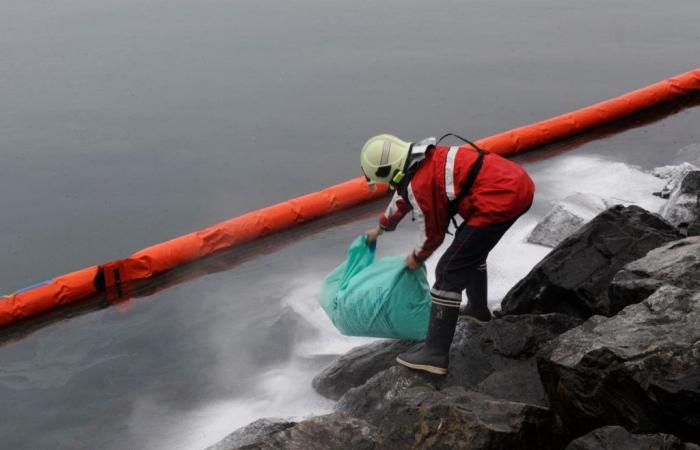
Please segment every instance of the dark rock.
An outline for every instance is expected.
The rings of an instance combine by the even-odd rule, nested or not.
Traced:
[[[375,375],[362,385],[348,390],[341,398],[336,405],[335,410],[359,418],[364,419],[371,423],[376,423],[380,422],[387,410],[390,402],[409,389],[420,387],[430,390],[436,390],[433,376],[408,369],[402,366],[394,366]]]
[[[489,395],[495,398],[504,399],[541,406],[548,406],[548,401],[538,374],[536,360],[535,358],[530,358],[524,361],[514,360],[507,366],[501,369],[495,371],[485,378],[472,388],[474,391]]]
[[[685,239],[674,241],[651,251],[644,257],[628,264],[616,274],[608,289],[608,295],[610,302],[611,312],[616,313],[631,304],[638,303],[648,297],[662,285],[666,284],[693,291],[700,290],[700,237],[691,237]]]
[[[459,386],[480,391],[498,398],[547,406],[547,400],[537,374],[534,355],[545,343],[567,330],[578,325],[580,320],[560,314],[509,316],[492,321],[482,326],[469,321],[459,321],[451,349],[450,371],[446,377],[422,378],[426,383],[434,383],[439,387]],[[405,343],[384,341],[357,348],[342,357],[315,378],[314,385],[322,395],[345,393],[352,387],[361,386],[362,390],[351,394],[378,398],[391,390],[392,383],[404,387],[407,371],[390,371],[368,385],[362,386],[373,375],[395,365],[395,357]]]
[[[616,426],[607,426],[595,430],[571,442],[566,448],[566,450],[688,450],[700,448],[693,444],[684,444],[678,437],[667,434],[632,434],[622,427]]]
[[[686,235],[689,236],[700,236],[700,220],[697,220],[690,224],[686,230]]]
[[[552,313],[553,314],[512,316],[507,316],[493,322],[484,330],[489,338],[493,343],[494,351],[500,355],[512,358],[519,358],[535,355],[544,345],[555,337],[572,328],[581,324],[581,320],[564,314]]]
[[[414,387],[404,391],[388,403],[387,411],[378,425],[382,433],[385,448],[400,449],[468,449],[473,450],[500,449],[553,449],[562,448],[561,429],[556,417],[548,408],[496,399],[458,387],[437,391],[424,387]]]
[[[560,312],[585,319],[594,314],[608,315],[610,311],[606,291],[612,278],[624,265],[641,257],[654,248],[682,237],[677,229],[660,217],[636,206],[623,207],[619,205],[602,212],[577,232],[565,240],[532,269],[530,273],[507,293],[501,304],[502,313],[509,314]]]
[[[349,389],[361,385],[374,375],[394,365],[396,356],[417,343],[413,341],[384,340],[355,348],[340,357],[313,379],[312,384],[315,390],[322,395],[333,400],[337,400]]]
[[[280,419],[272,419],[264,418],[255,421],[246,426],[239,429],[230,434],[220,442],[208,448],[207,450],[233,450],[248,445],[261,443],[266,438],[270,435],[287,429],[296,425],[296,422]]]
[[[382,448],[377,431],[363,420],[353,418],[340,414],[330,414],[312,418],[298,423],[282,431],[266,436],[262,441],[240,447],[240,449],[253,450],[321,450],[333,449],[342,450],[372,450]]]
[[[700,442],[700,293],[693,293],[671,286],[663,286],[641,303],[629,306],[612,318],[594,316],[582,325],[564,333],[549,343],[538,359],[538,368],[552,407],[574,433],[580,435],[605,425],[620,425],[635,433],[670,433],[692,442]]]
[[[394,364],[395,351],[386,351],[387,343],[356,349],[344,357],[343,364],[336,363],[332,366],[335,379],[346,380],[350,377],[341,373],[347,369],[351,375],[356,366],[352,354],[362,361],[362,367],[389,367],[346,391],[336,406],[336,411],[365,421],[379,430],[383,448],[412,449],[443,448],[497,449],[508,448],[562,448],[566,441],[560,421],[547,405],[547,400],[538,375],[535,355],[548,342],[563,332],[580,324],[580,320],[563,314],[507,316],[480,326],[468,320],[459,322],[451,350],[451,364],[448,376],[439,377],[410,370]],[[375,348],[380,349],[370,357]]]
[[[459,386],[469,389],[474,389],[498,398],[544,406],[549,405],[536,370],[534,355],[549,341],[565,331],[580,324],[580,320],[561,314],[548,314],[546,315],[531,315],[509,316],[494,320],[482,326],[476,325],[469,321],[460,322],[451,348],[450,369],[447,375],[440,380],[439,387]]]

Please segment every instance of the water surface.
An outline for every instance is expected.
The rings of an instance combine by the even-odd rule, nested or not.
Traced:
[[[675,0],[672,6],[651,0],[563,2],[553,1],[320,2],[184,1],[0,1],[0,212],[0,292],[9,292],[57,274],[128,255],[134,250],[251,210],[357,176],[358,148],[369,135],[388,131],[412,140],[451,131],[477,138],[584,106],[692,68],[700,57],[699,4],[696,0]],[[340,261],[349,242],[375,220],[365,219],[307,237],[222,273],[213,274],[131,302],[127,309],[110,308],[55,323],[0,348],[0,442],[9,448],[201,448],[258,416],[317,413],[332,406],[310,390],[310,377],[333,356],[364,340],[343,338],[333,330],[315,303],[321,277]],[[679,149],[698,142],[699,108],[693,108],[662,121],[591,143],[547,161],[531,155],[521,158],[538,182],[538,204],[494,253],[491,264],[492,303],[547,250],[522,243],[523,234],[555,199],[576,191],[605,188],[624,200],[654,203],[646,194],[659,184],[628,165],[647,168],[677,160]],[[383,254],[403,254],[415,238],[409,223],[379,246]]]

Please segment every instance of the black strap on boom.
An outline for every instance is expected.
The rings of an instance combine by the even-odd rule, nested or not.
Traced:
[[[460,203],[470,192],[483,165],[483,158],[488,152],[480,148],[470,141],[462,137],[452,133],[448,133],[441,137],[437,142],[438,143],[448,136],[452,136],[460,139],[474,148],[479,154],[472,166],[466,178],[454,200],[447,203],[448,223],[451,221],[457,229],[457,224],[455,218],[458,212],[458,208]]]

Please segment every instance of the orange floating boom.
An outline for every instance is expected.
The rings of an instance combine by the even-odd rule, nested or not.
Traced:
[[[231,248],[356,205],[382,197],[387,191],[370,192],[362,176],[329,188],[255,211],[139,251],[127,258],[73,272],[21,290],[0,299],[0,327],[41,313],[65,304],[88,298],[98,294],[102,286],[98,287],[96,281],[101,278],[109,295],[113,297],[127,297],[130,283],[149,278],[225,249]],[[562,115],[501,133],[479,140],[478,145],[486,150],[506,156],[554,142],[630,116],[648,108],[700,93],[700,68],[685,73],[606,101]]]

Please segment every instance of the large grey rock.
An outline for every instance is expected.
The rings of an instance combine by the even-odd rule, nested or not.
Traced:
[[[258,444],[265,440],[270,435],[285,430],[296,425],[296,422],[283,419],[274,419],[264,418],[255,421],[246,426],[239,429],[230,434],[220,442],[207,448],[207,450],[233,450],[247,445]]]
[[[435,391],[435,382],[430,375],[408,369],[402,366],[394,366],[375,375],[362,385],[348,390],[336,404],[335,410],[356,417],[364,419],[371,423],[379,423],[386,413],[391,402],[409,389],[420,387]]]
[[[686,230],[687,237],[688,236],[700,236],[700,218],[692,223],[689,224],[687,229]]]
[[[677,229],[660,217],[636,206],[625,207],[618,205],[603,212],[559,245],[531,270],[529,274],[509,291],[501,303],[501,311],[506,314],[514,314],[560,312],[582,318],[587,318],[594,314],[610,315],[610,307],[606,292],[610,282],[618,271],[626,264],[643,256],[652,249],[682,237]]]
[[[355,348],[341,356],[313,379],[312,384],[315,390],[322,395],[333,400],[337,400],[349,389],[361,385],[375,374],[388,368],[395,364],[395,357],[417,343],[414,341],[382,340]]]
[[[406,390],[389,402],[385,413],[377,426],[381,431],[386,448],[399,449],[458,449],[481,450],[524,449],[557,449],[562,447],[562,433],[557,417],[548,408],[496,399],[458,387],[453,387],[440,391],[425,387],[415,387]]]
[[[565,331],[578,325],[580,321],[570,316],[559,314],[531,315],[509,316],[494,320],[482,326],[476,325],[469,321],[462,322],[457,328],[451,349],[449,373],[439,381],[439,388],[459,386],[481,392],[497,398],[546,406],[548,402],[537,373],[535,355],[545,344]]]
[[[693,293],[671,286],[663,286],[641,303],[629,306],[612,318],[594,316],[582,325],[564,333],[550,342],[538,360],[538,368],[552,407],[574,433],[579,435],[605,425],[620,425],[635,433],[670,433],[692,442],[700,442],[700,293]]]
[[[253,450],[326,450],[330,449],[345,450],[373,450],[382,448],[378,432],[364,421],[341,414],[329,414],[302,421],[293,426],[273,434],[268,435],[260,441],[239,447],[240,449]]]
[[[566,448],[566,450],[695,450],[700,449],[697,445],[689,443],[684,443],[677,437],[672,435],[659,433],[657,434],[632,434],[622,427],[616,426],[607,426],[592,431],[589,433],[572,441]]]
[[[700,170],[696,170],[687,173],[678,185],[673,188],[669,193],[668,202],[661,212],[662,216],[675,226],[686,228],[691,224],[700,219]]]
[[[451,353],[450,371],[447,376],[434,378],[413,376],[414,372],[396,369],[384,370],[395,365],[396,347],[389,342],[377,343],[355,349],[342,357],[316,377],[314,386],[323,386],[322,394],[344,392],[344,396],[340,404],[354,402],[354,398],[374,399],[391,394],[391,389],[408,385],[407,379],[419,379],[426,383],[431,383],[440,388],[458,386],[479,391],[498,398],[546,406],[547,400],[538,376],[534,356],[546,343],[563,332],[579,324],[580,320],[561,314],[509,316],[494,320],[484,325],[478,325],[470,321],[460,321],[455,332]],[[373,376],[379,373],[383,375],[370,383],[364,384]],[[338,388],[335,382],[342,384]]]
[[[550,247],[554,247],[575,232],[582,226],[611,205],[604,199],[594,194],[576,193],[556,203],[553,207],[534,228],[528,236],[527,241],[531,243]]]
[[[629,305],[642,301],[663,285],[667,284],[689,290],[700,291],[700,237],[690,237],[685,239],[674,241],[651,251],[645,256],[628,264],[616,274],[609,287],[608,295],[613,313],[617,312]]]

